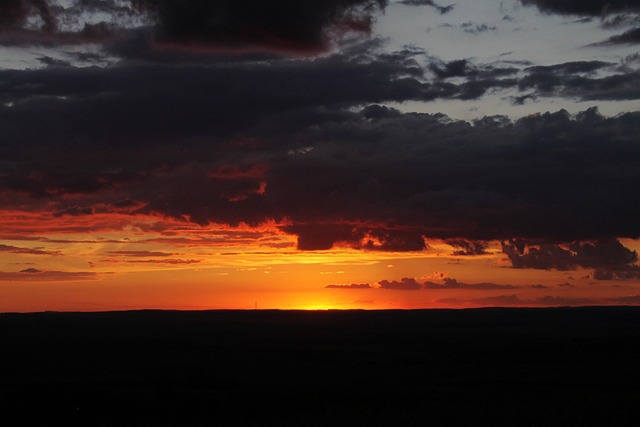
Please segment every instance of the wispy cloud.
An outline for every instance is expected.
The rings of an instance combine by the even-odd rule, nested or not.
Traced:
[[[50,251],[41,249],[33,248],[27,248],[14,246],[10,245],[0,244],[0,252],[4,252],[16,254],[39,255],[60,255],[60,251]]]
[[[35,268],[29,268],[16,272],[6,272],[0,271],[0,281],[9,282],[56,282],[75,281],[96,280],[101,276],[97,273],[93,272],[74,272],[50,270],[42,270]]]

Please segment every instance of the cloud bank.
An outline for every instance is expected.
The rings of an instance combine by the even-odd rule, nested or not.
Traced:
[[[598,113],[597,102],[640,99],[640,72],[630,60],[625,65],[593,60],[540,65],[500,62],[477,64],[470,59],[442,61],[415,47],[385,53],[379,39],[351,41],[331,50],[331,37],[342,32],[367,33],[387,2],[356,0],[294,2],[228,1],[81,2],[67,8],[36,0],[3,2],[2,36],[22,34],[27,45],[34,32],[46,37],[81,33],[101,25],[106,28],[99,55],[112,55],[118,59],[108,67],[78,66],[44,57],[41,69],[0,69],[0,131],[3,136],[0,167],[1,208],[7,210],[39,210],[53,217],[85,220],[102,215],[117,214],[121,219],[152,215],[198,225],[277,224],[281,232],[296,236],[298,250],[323,250],[338,246],[380,251],[424,251],[427,238],[450,240],[460,255],[483,255],[483,241],[521,239],[552,244],[639,237],[638,207],[634,196],[638,183],[640,112],[632,111],[609,118]],[[502,116],[486,116],[472,121],[454,120],[442,114],[408,113],[388,107],[389,103],[476,100],[500,92],[520,103],[543,98],[565,98],[590,102],[583,112],[573,115],[562,109],[514,119]],[[628,2],[564,2],[522,1],[548,12],[590,15],[638,9]],[[514,265],[533,266],[527,254],[510,255]],[[110,22],[89,21],[88,10],[109,16]],[[260,53],[246,53],[246,46],[258,46]],[[307,51],[310,55],[282,54],[286,51]],[[435,2],[407,2],[438,7]],[[571,258],[574,265],[583,266],[581,259]]]

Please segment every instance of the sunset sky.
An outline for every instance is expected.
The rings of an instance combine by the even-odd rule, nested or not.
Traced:
[[[366,309],[503,306],[640,305],[640,4],[635,0],[457,0],[453,3],[427,0],[5,0],[0,7],[0,311],[164,309]]]

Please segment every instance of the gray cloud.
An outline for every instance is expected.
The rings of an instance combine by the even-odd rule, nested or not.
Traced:
[[[537,66],[525,68],[526,75],[518,80],[517,84],[520,91],[535,90],[526,96],[549,96],[572,97],[585,100],[619,100],[638,99],[640,95],[638,88],[638,82],[640,82],[640,72],[636,70],[624,70],[615,74],[600,77],[595,74],[600,70],[612,69],[614,64],[605,63],[600,61],[590,61],[586,62],[572,62],[550,66]]]
[[[605,45],[628,44],[640,44],[640,27],[638,27],[627,31],[621,34],[609,37],[608,39],[594,45]]]
[[[46,0],[4,0],[0,5],[0,30],[10,29],[24,25],[27,19],[32,16],[38,16],[42,22],[42,30],[47,31],[51,31],[55,29],[55,20],[53,15]]]
[[[480,24],[473,22],[468,22],[461,24],[461,28],[466,32],[472,34],[476,34],[490,31],[494,31],[498,28],[495,26],[491,26],[487,24]]]

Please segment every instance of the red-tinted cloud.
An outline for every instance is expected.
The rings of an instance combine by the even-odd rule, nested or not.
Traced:
[[[0,244],[0,252],[6,252],[16,254],[41,255],[59,255],[60,253],[56,251],[51,251],[39,249],[18,247],[10,245]]]
[[[228,164],[219,166],[208,173],[209,178],[226,179],[255,178],[260,178],[264,177],[269,168],[269,165],[257,163],[250,163],[248,164],[238,165]]]
[[[388,281],[390,280],[383,280],[379,281],[380,288],[384,289],[399,290],[418,290],[422,288],[422,285],[413,278],[403,278],[399,281],[395,280]]]
[[[476,291],[488,291],[510,289],[516,289],[520,288],[519,286],[509,285],[505,285],[490,283],[482,283],[470,284],[459,282],[455,279],[446,277],[443,277],[441,283],[430,281],[420,282],[414,278],[403,278],[399,281],[395,280],[382,280],[378,282],[381,289],[408,290],[417,290],[421,289],[434,290],[458,290],[460,289]]]
[[[106,263],[110,263],[115,264],[119,263],[140,264],[148,264],[171,265],[184,265],[197,264],[203,261],[196,259],[186,259],[166,258],[163,259],[135,259],[129,260],[113,259],[109,259],[101,260],[101,262]]]
[[[176,254],[157,251],[142,251],[124,250],[122,251],[109,251],[108,254],[113,255],[119,256],[142,257],[168,257]]]
[[[73,281],[94,280],[99,278],[99,274],[92,272],[73,272],[50,270],[50,271],[33,268],[29,268],[16,272],[0,272],[0,281],[19,282],[58,282]]]

